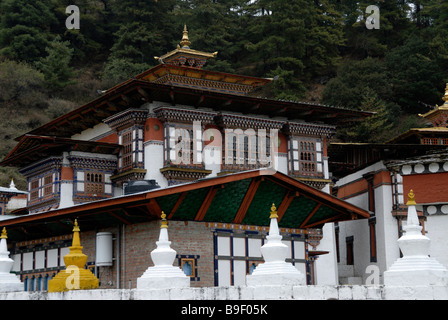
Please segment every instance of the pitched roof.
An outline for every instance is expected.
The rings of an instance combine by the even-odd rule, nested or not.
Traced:
[[[197,108],[208,108],[218,112],[236,112],[246,114],[285,118],[291,121],[319,122],[327,124],[335,124],[361,120],[372,115],[371,112],[358,111],[304,102],[277,100],[218,92],[156,83],[138,79],[132,79],[107,91],[96,99],[29,132],[30,135],[43,135],[63,137],[69,137],[102,122],[106,118],[132,107],[137,107],[146,102],[159,101],[169,103],[174,106],[177,104],[193,106]],[[20,140],[23,136],[15,139]]]
[[[260,226],[269,226],[269,214],[272,203],[278,207],[279,226],[287,228],[304,228],[321,227],[324,223],[369,217],[369,212],[298,181],[284,174],[268,169],[259,169],[218,177],[202,179],[195,182],[87,203],[37,214],[31,214],[0,221],[0,228],[7,227],[8,237],[14,241],[30,240],[69,233],[74,219],[77,218],[85,231],[103,227],[146,222],[159,219],[162,211],[166,213],[168,219],[177,220],[230,223]]]
[[[63,151],[79,151],[108,154],[117,154],[121,146],[116,144],[102,142],[88,141],[40,135],[24,135],[14,149],[0,162],[0,166],[4,166],[23,167],[54,155],[61,156]]]

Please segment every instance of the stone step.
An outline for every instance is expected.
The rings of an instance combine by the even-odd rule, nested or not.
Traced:
[[[362,277],[339,277],[339,284],[342,285],[362,285]]]
[[[355,275],[354,270],[354,266],[352,265],[348,265],[338,264],[338,273],[339,277],[354,277]]]

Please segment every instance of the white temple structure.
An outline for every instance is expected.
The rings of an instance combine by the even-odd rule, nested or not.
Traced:
[[[281,242],[282,236],[279,234],[277,209],[273,203],[271,209],[269,235],[266,237],[267,241],[261,248],[261,252],[265,261],[266,262],[258,265],[251,275],[246,276],[246,282],[248,286],[281,285],[305,285],[305,278],[303,274],[290,263],[285,261],[288,254],[289,247]]]
[[[23,283],[19,280],[18,276],[10,272],[14,263],[14,262],[9,256],[9,252],[7,249],[7,235],[6,230],[4,227],[0,237],[0,292],[4,292],[23,291],[24,287]]]
[[[176,288],[184,288],[190,286],[190,278],[178,267],[173,266],[173,263],[176,257],[176,251],[169,247],[171,243],[168,238],[168,224],[166,219],[166,215],[162,212],[162,220],[160,230],[159,241],[156,242],[157,248],[151,252],[151,258],[154,264],[154,266],[149,267],[140,278],[137,279],[137,289],[153,289]]]
[[[448,285],[448,272],[446,268],[436,260],[429,257],[430,239],[422,234],[422,228],[419,223],[416,207],[415,196],[412,189],[408,196],[408,208],[407,223],[404,227],[405,234],[397,240],[403,256],[396,261],[384,274],[384,284],[395,286],[420,285]]]

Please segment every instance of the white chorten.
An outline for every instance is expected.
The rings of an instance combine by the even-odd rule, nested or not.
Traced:
[[[305,276],[291,264],[285,261],[288,255],[289,247],[281,242],[282,237],[279,233],[279,231],[277,219],[278,217],[275,205],[273,204],[271,208],[269,235],[266,237],[267,241],[261,248],[261,252],[265,262],[258,265],[251,275],[246,276],[246,282],[247,286],[283,285],[305,285]]]
[[[190,287],[190,278],[178,267],[172,266],[176,256],[176,251],[170,247],[171,242],[168,239],[168,227],[166,219],[166,215],[162,212],[162,219],[159,240],[156,242],[157,248],[151,252],[151,258],[154,262],[154,266],[148,268],[141,277],[137,279],[137,289],[154,289],[177,288]]]
[[[401,286],[430,285],[448,285],[448,272],[446,268],[437,261],[429,257],[430,239],[422,234],[422,228],[419,224],[416,208],[415,196],[412,189],[408,196],[408,208],[407,223],[403,227],[405,234],[398,239],[398,244],[404,257],[398,259],[384,274],[384,285]]]
[[[7,249],[7,235],[6,230],[4,227],[0,237],[0,292],[5,292],[22,291],[24,290],[24,286],[17,275],[10,272],[13,266],[14,261],[9,257],[9,252]]]

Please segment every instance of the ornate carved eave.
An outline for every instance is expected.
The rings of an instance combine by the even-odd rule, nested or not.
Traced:
[[[160,107],[156,109],[155,108],[154,112],[160,121],[165,122],[176,122],[187,123],[191,124],[194,121],[199,121],[203,124],[213,124],[216,113],[212,113],[210,112],[193,110],[181,109],[165,107]]]

